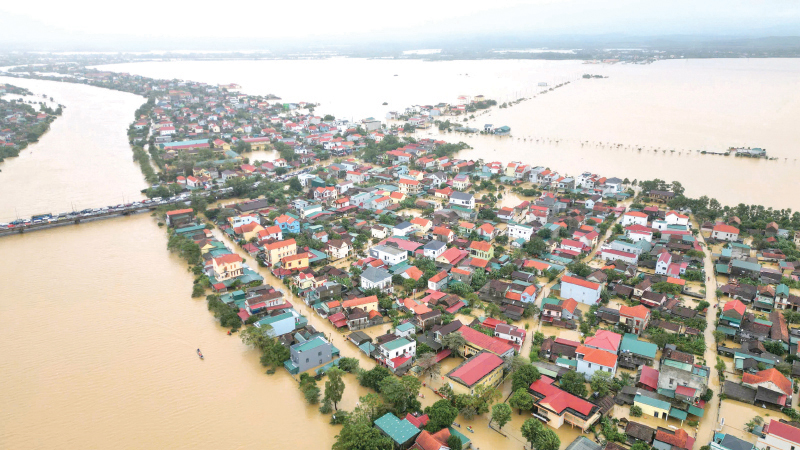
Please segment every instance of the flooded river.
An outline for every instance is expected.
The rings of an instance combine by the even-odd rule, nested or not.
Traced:
[[[52,96],[56,102],[66,105],[63,114],[52,123],[50,131],[43,135],[39,142],[21,151],[19,157],[6,159],[0,166],[0,222],[9,222],[18,217],[29,217],[34,214],[55,213],[119,204],[143,198],[140,191],[147,186],[138,164],[133,161],[131,149],[127,141],[126,130],[133,119],[134,111],[145,101],[142,97],[126,93],[75,84],[1,77],[0,83],[7,83],[27,88],[40,98],[43,93]]]
[[[0,238],[0,273],[4,273],[0,291],[0,381],[0,449],[61,448],[304,448],[329,448],[337,431],[314,407],[306,406],[294,380],[283,370],[266,376],[255,352],[244,346],[237,336],[228,336],[207,310],[204,300],[190,299],[192,279],[183,262],[166,250],[166,235],[148,215],[137,216]],[[199,346],[206,358],[201,362],[194,352]],[[352,407],[355,395],[346,398]]]

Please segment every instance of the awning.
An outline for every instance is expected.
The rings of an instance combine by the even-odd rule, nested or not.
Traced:
[[[704,413],[704,410],[695,406],[691,405],[688,408],[688,413],[698,417],[703,417]]]
[[[673,407],[673,408],[670,409],[669,416],[680,420],[684,420],[686,419],[688,415],[686,411],[684,411],[677,409]]]
[[[662,395],[671,398],[675,398],[675,391],[673,390],[666,389],[662,388],[658,388],[657,392]]]

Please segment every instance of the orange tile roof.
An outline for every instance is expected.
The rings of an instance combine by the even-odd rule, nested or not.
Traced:
[[[727,233],[735,234],[739,235],[739,229],[735,227],[729,225],[723,224],[718,224],[713,227],[713,231]]]
[[[634,317],[642,319],[646,319],[650,312],[649,309],[642,305],[639,305],[632,307],[623,304],[620,308],[620,316]]]
[[[408,269],[404,272],[410,277],[416,281],[418,281],[424,274],[420,269],[414,266],[413,266]]]
[[[766,370],[760,371],[754,374],[744,373],[742,377],[742,383],[754,385],[766,382],[772,382],[788,396],[792,395],[792,383],[782,374],[776,368],[771,368]]]
[[[472,258],[470,262],[470,265],[477,267],[484,268],[488,265],[488,260],[480,258]]]
[[[365,305],[368,304],[378,302],[377,296],[367,296],[369,297],[358,298],[347,300],[342,303],[342,306],[347,308]]]
[[[591,363],[595,363],[607,367],[615,367],[617,360],[617,356],[607,351],[588,347],[582,345],[577,348],[576,353],[584,354],[583,360]]]
[[[486,241],[471,241],[469,247],[470,249],[474,249],[480,251],[488,252],[491,248],[491,243],[490,243]]]
[[[217,265],[234,263],[237,262],[242,262],[242,258],[236,254],[225,254],[213,259]]]
[[[289,239],[287,240],[274,242],[270,244],[267,244],[263,247],[265,247],[265,251],[268,251],[292,245],[296,245],[296,241],[293,239]]]

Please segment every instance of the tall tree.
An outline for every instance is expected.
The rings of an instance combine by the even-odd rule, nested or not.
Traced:
[[[587,391],[583,374],[573,371],[569,371],[564,375],[562,377],[560,383],[560,387],[566,391],[578,396],[583,397],[587,396]]]
[[[522,366],[512,374],[512,391],[515,392],[521,389],[527,390],[531,384],[540,378],[541,376],[537,368],[530,364]]]
[[[517,389],[512,395],[509,399],[509,405],[514,408],[518,408],[518,412],[521,416],[522,410],[530,410],[534,404],[532,396],[527,392],[527,389]]]
[[[436,401],[433,405],[426,407],[424,412],[428,415],[430,419],[425,429],[432,433],[444,428],[451,426],[458,415],[458,409],[448,400],[443,399]]]
[[[536,443],[539,436],[541,434],[544,432],[544,428],[542,424],[538,419],[534,418],[529,418],[522,424],[521,431],[522,435],[532,446]]]
[[[498,403],[492,407],[491,421],[497,422],[499,428],[501,428],[510,421],[512,412],[511,408],[508,404],[504,403]]]
[[[393,450],[394,444],[392,440],[380,433],[378,429],[373,427],[371,423],[359,422],[346,422],[336,437],[336,441],[331,448],[334,450]]]
[[[441,342],[444,347],[450,349],[455,352],[460,354],[461,350],[466,343],[466,339],[464,337],[461,332],[456,331],[446,335],[441,338]]]
[[[549,429],[545,429],[544,431],[537,436],[536,442],[536,446],[537,450],[559,450],[560,446],[560,440],[558,436],[554,431]]]
[[[345,388],[345,384],[342,378],[344,372],[339,368],[334,366],[326,372],[327,377],[328,379],[325,384],[325,392],[324,396],[325,400],[332,402],[335,410],[337,409],[337,404],[342,398]]]

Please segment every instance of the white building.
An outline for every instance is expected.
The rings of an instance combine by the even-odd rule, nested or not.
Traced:
[[[375,289],[379,289],[383,292],[389,293],[393,293],[392,275],[386,270],[369,266],[360,276],[360,285],[363,290]]]
[[[232,228],[235,228],[252,223],[256,223],[259,224],[259,219],[257,215],[253,214],[247,214],[249,215],[244,215],[232,217],[228,218],[229,223]]]
[[[380,346],[379,349],[382,356],[385,360],[390,360],[402,356],[414,356],[416,353],[416,340],[409,340],[405,338],[399,338],[385,343]]]
[[[530,240],[533,233],[533,227],[527,225],[510,222],[507,229],[508,236],[510,240],[521,238],[526,241]]]
[[[713,227],[711,237],[718,240],[733,241],[737,241],[739,234],[739,230],[732,226],[724,224],[718,224]]]
[[[468,193],[457,192],[453,192],[450,197],[449,203],[452,205],[463,207],[471,209],[474,209],[475,205],[475,199],[473,195]]]
[[[647,214],[639,211],[629,211],[623,214],[622,222],[622,226],[635,225],[633,224],[639,225],[646,226],[648,218]]]
[[[685,215],[680,214],[675,211],[668,211],[665,217],[665,221],[670,225],[679,225],[688,226],[689,222],[689,217]]]
[[[371,257],[379,259],[389,265],[395,265],[403,262],[407,260],[407,252],[401,249],[385,245],[379,245],[371,248],[369,251]]]
[[[605,248],[600,251],[600,256],[603,260],[608,261],[615,261],[620,260],[626,263],[631,264],[637,264],[638,260],[638,256],[637,254],[609,248]]]
[[[584,375],[586,379],[590,379],[597,370],[607,372],[614,378],[617,367],[617,355],[603,350],[580,345],[576,351],[577,364],[576,371]]]
[[[589,305],[596,304],[599,300],[602,289],[602,285],[570,276],[565,275],[561,281],[561,288],[560,297],[566,299],[571,298],[581,303]]]
[[[426,244],[423,248],[423,256],[433,259],[437,258],[439,256],[445,252],[447,248],[445,243],[441,241],[434,240]]]

